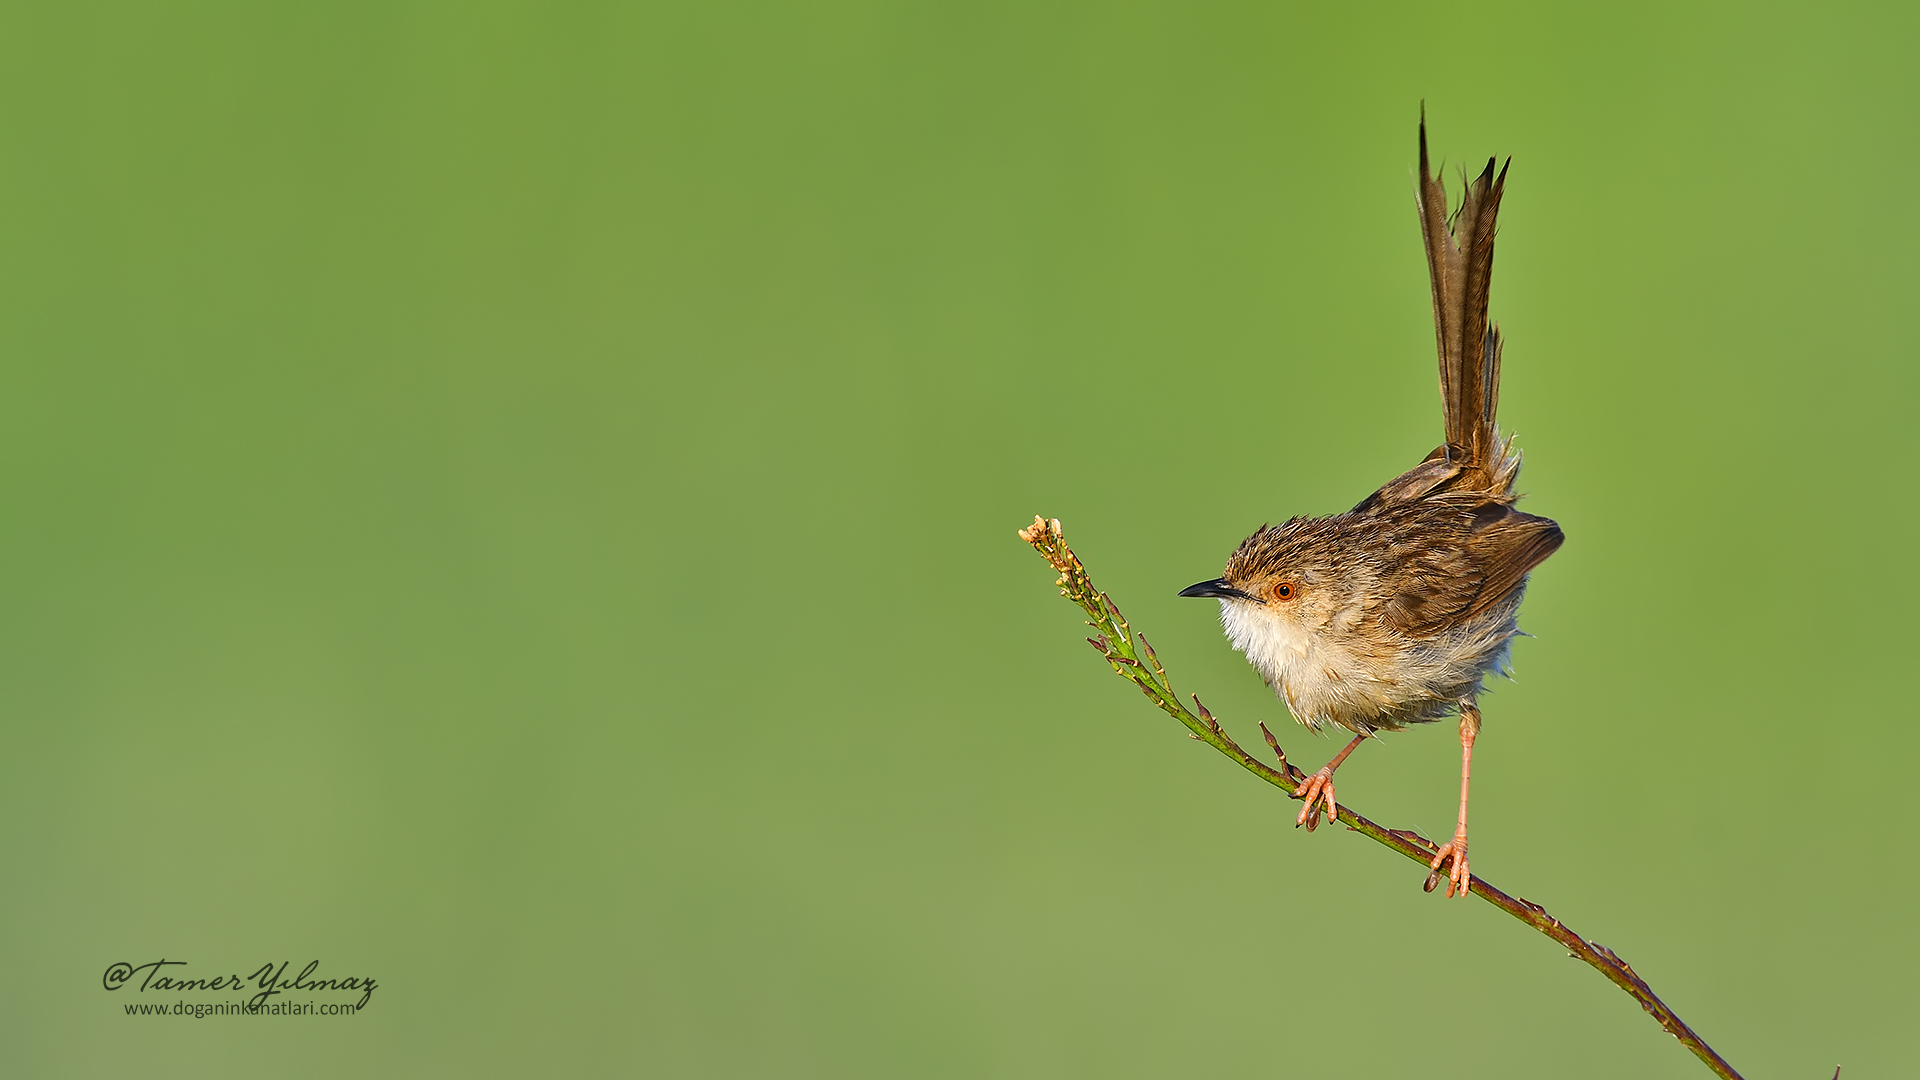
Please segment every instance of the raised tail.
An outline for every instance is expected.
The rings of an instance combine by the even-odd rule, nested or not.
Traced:
[[[1417,201],[1430,271],[1439,354],[1440,383],[1445,415],[1445,436],[1451,455],[1461,464],[1485,471],[1491,486],[1503,488],[1511,483],[1511,472],[1496,433],[1495,421],[1499,391],[1501,347],[1498,329],[1488,322],[1488,304],[1497,215],[1507,169],[1503,165],[1496,177],[1494,160],[1490,158],[1482,174],[1467,184],[1459,210],[1449,222],[1445,188],[1430,170],[1423,108],[1420,126]]]

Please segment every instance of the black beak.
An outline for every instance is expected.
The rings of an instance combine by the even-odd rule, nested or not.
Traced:
[[[1227,584],[1225,579],[1215,579],[1198,583],[1181,590],[1178,595],[1185,597],[1228,598],[1260,602],[1257,598]]]

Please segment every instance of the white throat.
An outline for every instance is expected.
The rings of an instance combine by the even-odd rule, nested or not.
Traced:
[[[1318,718],[1309,715],[1311,695],[1297,695],[1294,690],[1307,681],[1308,673],[1314,669],[1316,642],[1313,634],[1293,620],[1275,615],[1255,602],[1223,598],[1220,603],[1223,627],[1234,648],[1242,652],[1270,686],[1284,695],[1290,708],[1298,719],[1316,726]]]

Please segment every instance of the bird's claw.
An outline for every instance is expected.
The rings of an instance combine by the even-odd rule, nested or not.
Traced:
[[[1447,896],[1465,898],[1470,890],[1471,880],[1467,850],[1467,834],[1462,830],[1457,832],[1453,840],[1442,846],[1430,862],[1430,873],[1424,885],[1425,891],[1431,892],[1436,888],[1440,879],[1443,865],[1452,862],[1448,877]]]
[[[1320,820],[1320,811],[1324,810],[1326,819],[1330,822],[1337,819],[1337,806],[1331,768],[1324,768],[1308,778],[1295,793],[1294,797],[1304,800],[1304,805],[1296,820],[1296,826],[1305,825],[1309,831],[1315,830]]]

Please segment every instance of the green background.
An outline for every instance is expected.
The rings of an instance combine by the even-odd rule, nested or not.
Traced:
[[[1103,668],[1017,526],[1057,515],[1096,577],[1243,742],[1265,718],[1309,767],[1337,748],[1298,729],[1221,636],[1212,605],[1176,599],[1260,522],[1345,508],[1439,441],[1429,304],[1409,185],[1420,101],[1449,166],[1513,154],[1493,304],[1509,337],[1502,419],[1528,452],[1526,508],[1562,521],[1568,545],[1534,576],[1514,683],[1496,687],[1476,761],[1473,868],[1618,951],[1750,1078],[1914,1072],[1913,658],[1920,64],[1911,5],[999,5],[11,5],[0,14],[0,1052],[9,1075],[776,1076],[1705,1076],[1613,986],[1492,908],[1422,894],[1418,869],[1343,831],[1291,829],[1292,805],[1198,744]],[[169,958],[202,977],[282,959],[381,984],[350,1019],[131,1019],[99,983],[106,964]],[[1444,834],[1452,819],[1458,744],[1439,726],[1365,746],[1341,773],[1341,800],[1388,824]]]

